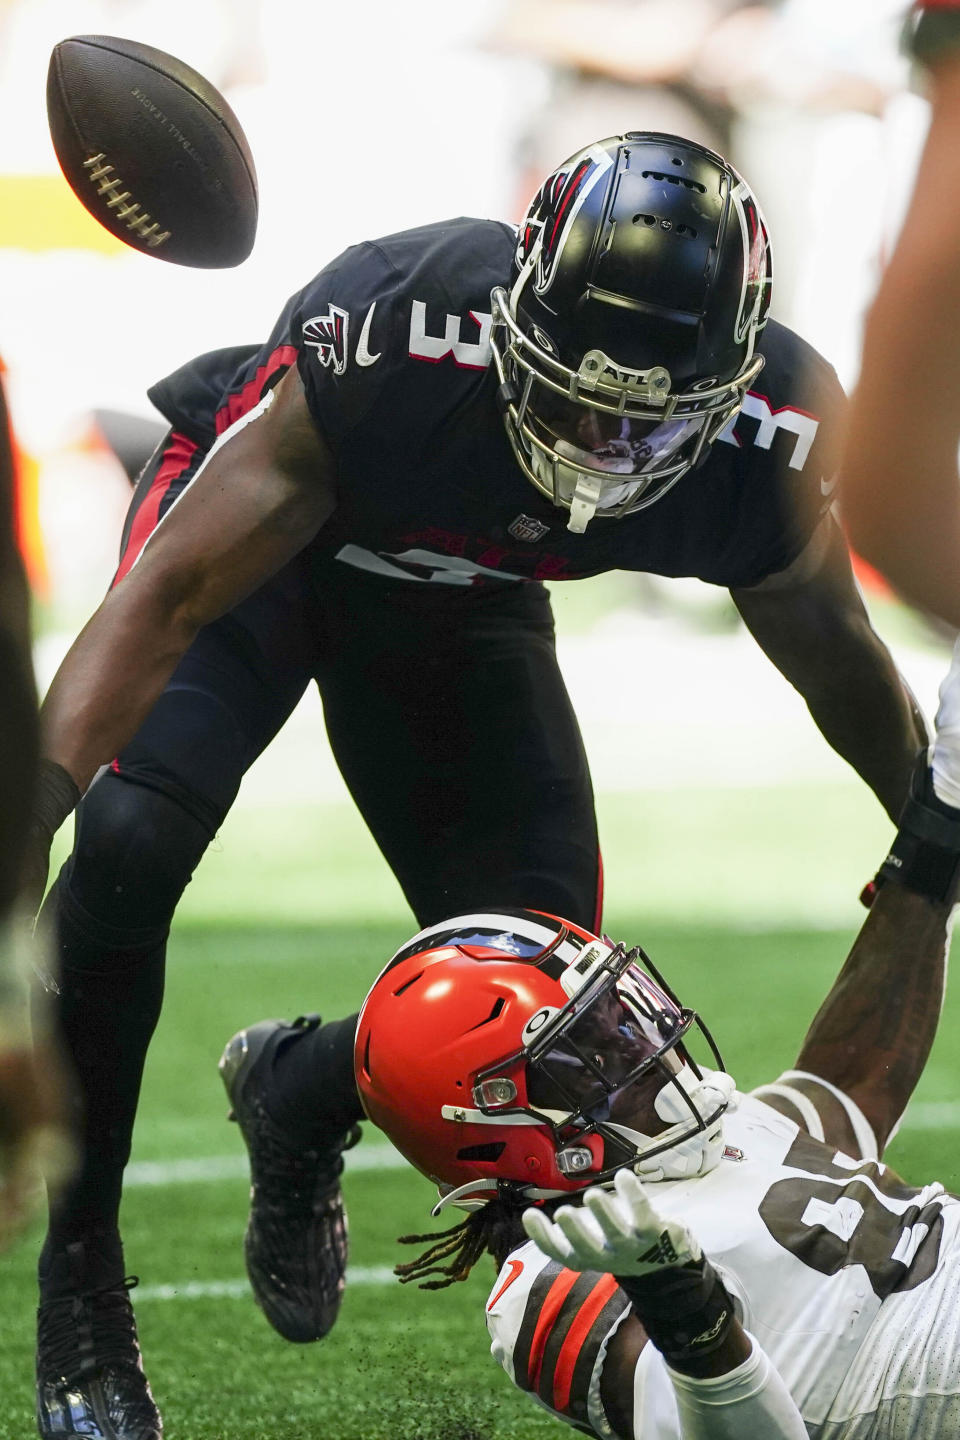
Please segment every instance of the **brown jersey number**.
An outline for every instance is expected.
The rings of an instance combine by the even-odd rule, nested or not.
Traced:
[[[876,1295],[883,1300],[894,1292],[915,1289],[934,1273],[938,1260],[943,1227],[942,1205],[936,1200],[894,1209],[885,1200],[908,1201],[919,1195],[891,1171],[871,1160],[852,1168],[835,1163],[836,1152],[804,1133],[795,1140],[783,1163],[808,1173],[773,1183],[762,1201],[758,1212],[772,1237],[805,1265],[827,1276],[854,1265],[862,1266]]]

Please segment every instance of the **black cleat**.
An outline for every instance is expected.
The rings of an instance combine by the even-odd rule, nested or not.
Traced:
[[[86,1287],[84,1247],[80,1242],[68,1246],[63,1259],[78,1283],[73,1291],[42,1300],[38,1308],[37,1379],[37,1427],[42,1440],[60,1440],[79,1435],[87,1440],[162,1440],[163,1423],[144,1375],[129,1292],[137,1283],[136,1276],[99,1288]]]
[[[269,1066],[259,1063],[266,1052],[273,1053],[279,1032],[316,1027],[320,1017],[311,1016],[289,1023],[277,1020],[263,1021],[237,1033],[227,1044],[218,1066],[232,1107],[229,1118],[237,1121],[249,1153],[251,1176],[251,1208],[244,1241],[247,1272],[255,1297],[271,1325],[288,1340],[301,1343],[322,1339],[335,1324],[344,1290],[348,1251],[347,1222],[340,1187],[344,1150],[355,1144],[362,1134],[356,1125],[317,1148],[303,1149],[270,1118],[264,1103],[270,1084]]]

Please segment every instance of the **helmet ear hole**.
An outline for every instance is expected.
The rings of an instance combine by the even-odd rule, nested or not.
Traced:
[[[494,1003],[490,1013],[487,1018],[483,1023],[488,1024],[498,1018],[502,1011],[506,1002],[505,996],[498,996]]]
[[[366,1038],[362,1059],[360,1065],[361,1074],[364,1079],[369,1082],[372,1077],[370,1062],[371,1037],[369,1033]]]
[[[461,1161],[494,1162],[500,1158],[506,1148],[505,1142],[493,1142],[464,1147],[457,1151],[457,1159]]]

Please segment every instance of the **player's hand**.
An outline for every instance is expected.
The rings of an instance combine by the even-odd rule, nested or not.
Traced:
[[[528,1237],[552,1259],[575,1271],[596,1270],[616,1275],[648,1276],[701,1258],[701,1245],[682,1223],[661,1217],[648,1199],[648,1190],[631,1171],[624,1169],[617,1172],[612,1190],[598,1185],[585,1191],[582,1205],[559,1207],[551,1220],[540,1209],[530,1208],[523,1213],[522,1222]]]

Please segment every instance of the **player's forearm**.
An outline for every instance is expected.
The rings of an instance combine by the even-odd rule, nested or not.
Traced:
[[[832,748],[867,782],[894,823],[901,812],[916,754],[928,741],[923,719],[882,643],[865,620],[836,635],[833,646],[825,636],[825,655],[807,676],[805,686],[799,686],[815,723]]]
[[[916,752],[927,743],[926,725],[888,650],[873,629],[853,576],[847,544],[838,526],[830,520],[826,546],[812,575],[789,584],[775,584],[777,577],[752,589],[731,592],[746,625],[771,661],[804,698],[814,720],[828,742],[867,782],[895,823],[905,800]]]
[[[44,755],[62,765],[83,792],[100,766],[111,760],[142,724],[199,627],[187,609],[177,604],[168,609],[161,594],[137,585],[132,575],[116,590],[112,591],[77,638],[57,672],[41,710],[42,746]]]
[[[960,553],[960,492],[954,460],[944,472],[950,476],[951,489],[940,506],[926,505],[920,508],[919,497],[913,511],[896,519],[889,514],[857,518],[851,513],[848,527],[852,542],[863,557],[886,578],[902,597],[920,609],[960,629],[960,581],[958,577],[957,557]],[[876,504],[881,505],[879,486]]]
[[[960,438],[960,331],[954,321],[960,307],[960,268],[955,241],[960,225],[960,168],[955,140],[960,119],[960,55],[952,54],[937,68],[932,122],[907,218],[866,325],[861,374],[851,406],[839,492],[851,539],[856,548],[910,598],[960,628],[960,590],[955,559],[960,550],[960,496],[956,453]]]
[[[865,780],[895,822],[902,808],[916,754],[927,741],[925,726],[914,699],[900,677],[890,655],[873,630],[859,600],[832,605],[801,595],[792,606],[788,597],[771,596],[761,604],[736,597],[746,623],[769,658],[804,699],[817,726],[830,745]]]
[[[38,736],[35,693],[31,657],[28,585],[16,544],[13,509],[14,465],[3,387],[0,383],[0,756],[4,760],[0,774],[0,931],[16,890],[35,777]]]
[[[33,789],[37,755],[37,730],[36,701],[26,629],[20,618],[26,611],[21,580],[7,572],[7,583],[0,584],[0,748],[4,761],[0,775],[0,923],[12,903],[15,894]]]
[[[762,1349],[754,1342],[750,1350],[750,1337],[743,1333],[749,1354],[736,1368],[711,1378],[694,1378],[669,1370],[677,1403],[682,1440],[793,1440],[806,1440],[808,1433],[802,1417],[784,1382]]]
[[[956,558],[960,550],[960,489],[958,485],[957,448],[960,441],[960,334],[952,318],[960,304],[960,267],[956,263],[953,231],[948,252],[955,275],[956,307],[947,297],[949,279],[934,258],[924,253],[914,256],[914,246],[897,255],[867,323],[860,380],[852,402],[838,493],[851,544],[909,599],[960,628],[960,592]]]
[[[870,1120],[881,1148],[905,1108],[927,1060],[937,1029],[944,991],[949,902],[932,900],[895,882],[881,887],[843,969],[807,1033],[795,1067],[825,1078],[855,1100]]]

